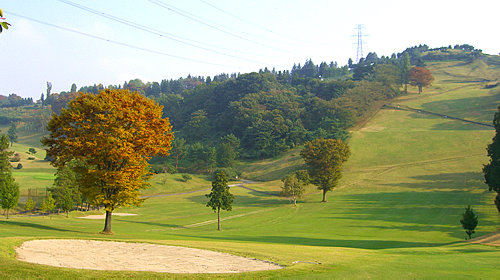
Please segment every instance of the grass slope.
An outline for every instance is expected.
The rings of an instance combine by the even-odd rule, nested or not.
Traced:
[[[312,190],[294,207],[282,198],[237,187],[230,189],[236,196],[232,212],[222,212],[222,232],[216,232],[215,214],[206,207],[205,191],[197,191],[211,186],[204,178],[194,178],[192,184],[177,181],[175,177],[154,177],[151,192],[167,194],[181,190],[195,191],[190,193],[148,198],[141,208],[119,209],[139,215],[113,218],[114,236],[104,236],[97,233],[103,226],[103,221],[77,219],[82,213],[73,212],[69,219],[62,215],[47,217],[15,217],[0,220],[0,278],[140,278],[208,279],[218,277],[241,279],[269,278],[330,279],[361,279],[470,278],[497,279],[500,248],[463,242],[465,234],[459,222],[465,206],[471,204],[480,217],[476,236],[496,231],[500,222],[500,217],[492,204],[494,194],[489,192],[483,182],[481,167],[487,160],[485,148],[493,136],[493,130],[448,119],[395,110],[381,110],[361,129],[352,132],[350,143],[353,155],[347,164],[340,187],[327,195],[328,203],[320,203],[321,194]],[[14,259],[14,248],[26,240],[39,238],[73,238],[108,239],[135,242],[145,242],[203,248],[273,261],[286,266],[284,270],[220,275],[182,275],[136,272],[115,272],[66,269],[24,263]],[[393,102],[459,117],[489,122],[498,103],[498,89],[484,89],[482,84],[473,82],[462,88],[463,81],[477,80],[493,71],[500,78],[499,69],[473,64],[446,62],[429,65],[436,76],[435,86],[424,90],[423,95],[411,94]],[[275,193],[279,192],[280,178],[285,174],[300,167],[302,163],[296,149],[279,159],[242,163],[245,176],[271,181],[248,185],[254,189]]]

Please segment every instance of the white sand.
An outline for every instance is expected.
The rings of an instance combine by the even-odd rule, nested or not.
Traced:
[[[108,270],[149,271],[175,273],[233,273],[277,269],[283,268],[274,263],[206,250],[174,246],[158,245],[142,243],[132,243],[86,240],[73,240],[53,239],[51,240],[36,240],[24,242],[16,251],[17,258],[23,261],[59,267],[65,267],[81,269]]]
[[[105,219],[106,214],[101,214],[103,215],[90,215],[82,217],[78,217],[78,218],[83,219]],[[138,214],[126,213],[112,213],[113,216],[135,216]]]

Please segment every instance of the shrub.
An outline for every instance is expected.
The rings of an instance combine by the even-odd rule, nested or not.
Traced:
[[[31,147],[30,149],[29,147],[28,153],[33,154],[33,155],[37,153],[36,149]]]
[[[29,157],[26,159],[31,160],[35,160],[35,157]]]
[[[13,158],[10,159],[10,162],[19,162],[21,159],[21,157],[19,153],[15,153]]]
[[[22,169],[23,167],[24,166],[20,163],[19,162],[16,168],[17,169]]]
[[[181,181],[182,180],[183,182],[187,182],[187,181],[192,179],[192,176],[188,174],[184,174],[183,173]]]
[[[165,172],[166,172],[170,174],[175,174],[179,171],[171,164],[167,164],[164,168]]]

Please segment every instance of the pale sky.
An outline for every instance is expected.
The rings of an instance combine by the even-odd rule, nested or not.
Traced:
[[[409,47],[420,44],[436,47],[468,43],[488,54],[500,54],[500,36],[498,36],[500,1],[492,0],[464,1],[400,1],[380,0],[376,1],[292,0],[185,0],[181,1],[165,0],[1,0],[0,5],[6,19],[12,26],[0,34],[0,95],[15,94],[36,99],[45,92],[47,80],[53,84],[52,92],[68,91],[74,82],[78,87],[96,84],[117,85],[136,78],[149,82],[191,76],[213,76],[220,73],[251,72],[266,67],[289,71],[295,62],[303,64],[310,57],[315,63],[335,61],[344,66],[349,58],[356,58],[356,24],[364,24],[363,53],[375,52],[380,56],[400,52]]]

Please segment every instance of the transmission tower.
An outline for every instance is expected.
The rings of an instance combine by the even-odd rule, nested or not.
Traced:
[[[364,25],[362,24],[357,24],[355,28],[356,31],[357,29],[357,34],[351,36],[353,37],[357,37],[357,41],[354,43],[353,41],[353,45],[356,44],[357,46],[357,50],[356,59],[355,63],[359,63],[359,61],[362,57],[363,59],[363,44],[367,45],[366,44],[366,42],[363,42],[363,37],[369,36],[365,34],[363,34]]]
[[[362,57],[363,59],[363,36],[362,32],[363,26],[362,24],[358,24],[356,28],[357,28],[357,49],[356,62],[357,64]]]

